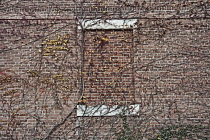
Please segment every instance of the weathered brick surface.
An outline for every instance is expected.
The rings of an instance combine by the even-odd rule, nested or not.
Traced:
[[[0,139],[45,139],[50,133],[50,139],[116,139],[118,134],[122,134],[124,128],[122,116],[106,117],[76,117],[76,106],[83,95],[87,98],[84,104],[89,105],[105,104],[110,105],[140,104],[140,110],[138,115],[126,118],[132,133],[133,138],[141,139],[154,137],[160,127],[173,125],[188,124],[209,126],[210,100],[209,94],[210,90],[210,59],[209,36],[210,32],[209,7],[209,1],[167,1],[163,0],[141,1],[131,1],[127,2],[110,0],[102,1],[73,2],[67,1],[17,1],[1,2],[0,39],[0,97]],[[102,19],[138,18],[137,26],[132,30],[88,30],[82,31],[78,29],[79,19],[87,19],[85,18]],[[210,134],[206,134],[208,139]],[[55,127],[58,123],[62,124]]]
[[[132,38],[133,31],[117,31],[113,30],[101,31],[94,30],[92,31],[85,31],[85,39],[84,72],[85,94],[90,102],[95,102],[96,105],[101,103],[96,103],[100,100],[102,104],[124,104],[126,103],[131,104],[134,100],[134,90],[133,75],[132,66],[133,60],[132,51],[133,47]]]

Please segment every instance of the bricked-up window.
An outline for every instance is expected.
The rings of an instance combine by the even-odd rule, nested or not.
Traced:
[[[133,27],[136,20],[109,20],[105,21],[99,20],[92,20],[88,21],[82,22],[83,26],[85,40],[84,51],[84,68],[83,66],[84,93],[85,101],[81,103],[90,106],[107,105],[105,106],[122,105],[128,105],[135,104],[135,98],[133,70],[132,66],[133,60]],[[118,114],[116,113],[110,114],[112,115]],[[102,109],[107,107],[102,106]]]

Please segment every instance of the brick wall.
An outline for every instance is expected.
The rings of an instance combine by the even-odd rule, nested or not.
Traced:
[[[107,30],[101,31],[94,30],[90,31],[86,31],[85,34],[84,69],[84,74],[85,92],[84,96],[89,96],[86,98],[90,98],[91,102],[96,102],[100,101],[104,104],[125,104],[127,101],[128,105],[134,101],[134,89],[132,65],[133,61],[132,49],[133,49],[132,37],[133,31],[123,31]]]
[[[102,1],[75,2],[65,1],[38,1],[3,2],[1,7],[0,48],[0,108],[0,139],[42,139],[46,138],[53,139],[115,139],[123,134],[125,129],[132,138],[145,139],[155,137],[161,127],[176,125],[201,125],[209,127],[210,104],[209,99],[210,86],[209,69],[210,53],[209,42],[209,1],[203,1],[132,1],[127,2],[110,0]],[[140,110],[137,116],[92,117],[76,117],[76,104],[95,105],[117,105],[140,104]],[[96,19],[134,18],[138,19],[136,26],[133,30],[128,29],[120,30],[78,30],[79,20],[88,18]],[[207,133],[206,138],[210,137]]]

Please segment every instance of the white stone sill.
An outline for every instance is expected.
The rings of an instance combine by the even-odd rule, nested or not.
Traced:
[[[82,105],[77,105],[77,115],[78,117],[93,116],[113,116],[121,114],[123,114],[127,116],[138,115],[139,109],[140,109],[140,105],[137,104],[135,105],[122,106],[116,105],[111,106],[103,105],[92,106]]]

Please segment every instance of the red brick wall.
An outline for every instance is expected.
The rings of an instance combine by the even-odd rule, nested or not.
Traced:
[[[188,124],[209,126],[209,89],[210,85],[209,70],[209,52],[209,1],[203,1],[140,1],[136,2],[132,1],[90,1],[82,3],[77,1],[77,3],[66,1],[34,1],[6,2],[2,3],[0,26],[0,97],[0,139],[42,139],[46,138],[55,139],[110,139],[115,139],[118,133],[122,133],[124,129],[121,116],[107,117],[76,117],[76,106],[83,95],[87,105],[93,105],[104,104],[108,105],[140,104],[140,110],[138,116],[126,117],[133,138],[144,139],[153,138],[161,127]],[[138,18],[137,27],[133,30],[87,30],[83,32],[78,29],[78,20],[87,18],[97,19],[128,18]]]
[[[132,38],[133,31],[125,31],[109,30],[99,31],[95,30],[89,31],[87,30],[85,33],[84,69],[84,74],[85,92],[84,96],[87,96],[88,100],[89,100],[90,104],[113,104],[111,105],[130,103],[134,102],[134,87],[132,66],[133,60],[133,45]],[[97,103],[90,103],[95,102]]]

